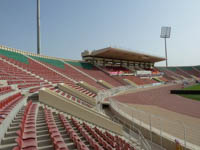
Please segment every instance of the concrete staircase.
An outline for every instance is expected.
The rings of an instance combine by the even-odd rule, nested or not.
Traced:
[[[18,129],[19,131],[21,120],[22,119],[24,112],[24,108],[26,107],[23,107],[18,113],[10,125],[10,126],[7,131],[7,132],[0,145],[0,150],[12,150],[16,145],[17,147],[17,143],[15,142],[15,138],[16,139],[18,135],[16,133]]]

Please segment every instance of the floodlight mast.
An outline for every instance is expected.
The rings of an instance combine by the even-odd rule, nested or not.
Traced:
[[[37,54],[40,54],[40,0],[37,0]]]
[[[166,38],[164,38],[165,42],[165,51],[166,63],[166,67],[168,67],[168,62],[167,51],[167,47]]]
[[[165,46],[165,53],[166,63],[166,67],[168,67],[168,63],[167,50],[167,45],[166,38],[170,38],[171,28],[172,27],[161,27],[161,33],[160,37],[163,38],[164,38]]]

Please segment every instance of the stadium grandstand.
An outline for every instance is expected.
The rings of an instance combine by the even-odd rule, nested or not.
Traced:
[[[178,90],[188,86],[198,84],[200,80],[200,66],[174,67],[155,67],[155,63],[166,60],[165,58],[112,47],[91,51],[86,50],[81,53],[83,60],[73,60],[53,57],[36,54],[1,45],[0,48],[0,150],[109,150],[179,150],[183,149],[188,150],[200,150],[200,101],[187,99],[189,98],[169,93],[172,90]]]

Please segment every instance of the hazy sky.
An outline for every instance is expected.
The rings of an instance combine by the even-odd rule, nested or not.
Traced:
[[[91,50],[112,46],[122,47],[160,56],[164,56],[164,40],[160,38],[160,29],[163,25],[172,27],[171,38],[167,40],[168,50],[169,65],[200,65],[200,0],[41,0],[41,53],[45,55],[67,58],[74,59],[81,59],[81,52],[86,49]],[[36,52],[36,0],[0,0],[0,45],[4,45],[32,52]],[[164,65],[164,63],[159,63],[156,65]]]

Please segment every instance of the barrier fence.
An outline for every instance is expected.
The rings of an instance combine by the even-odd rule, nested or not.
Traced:
[[[150,141],[153,142],[158,141],[157,145],[158,143],[162,148],[163,146],[163,137],[175,142],[175,140],[179,142],[185,149],[188,148],[194,150],[199,150],[200,148],[200,127],[197,129],[186,126],[185,124],[180,121],[171,121],[152,114],[147,113],[143,111],[139,110],[135,108],[119,102],[110,98],[110,100],[109,98],[111,108],[113,109],[121,115],[131,121],[134,127],[134,124],[144,128],[148,130],[149,132],[147,137],[149,137]],[[155,136],[154,135],[154,134],[158,135],[159,139]]]

